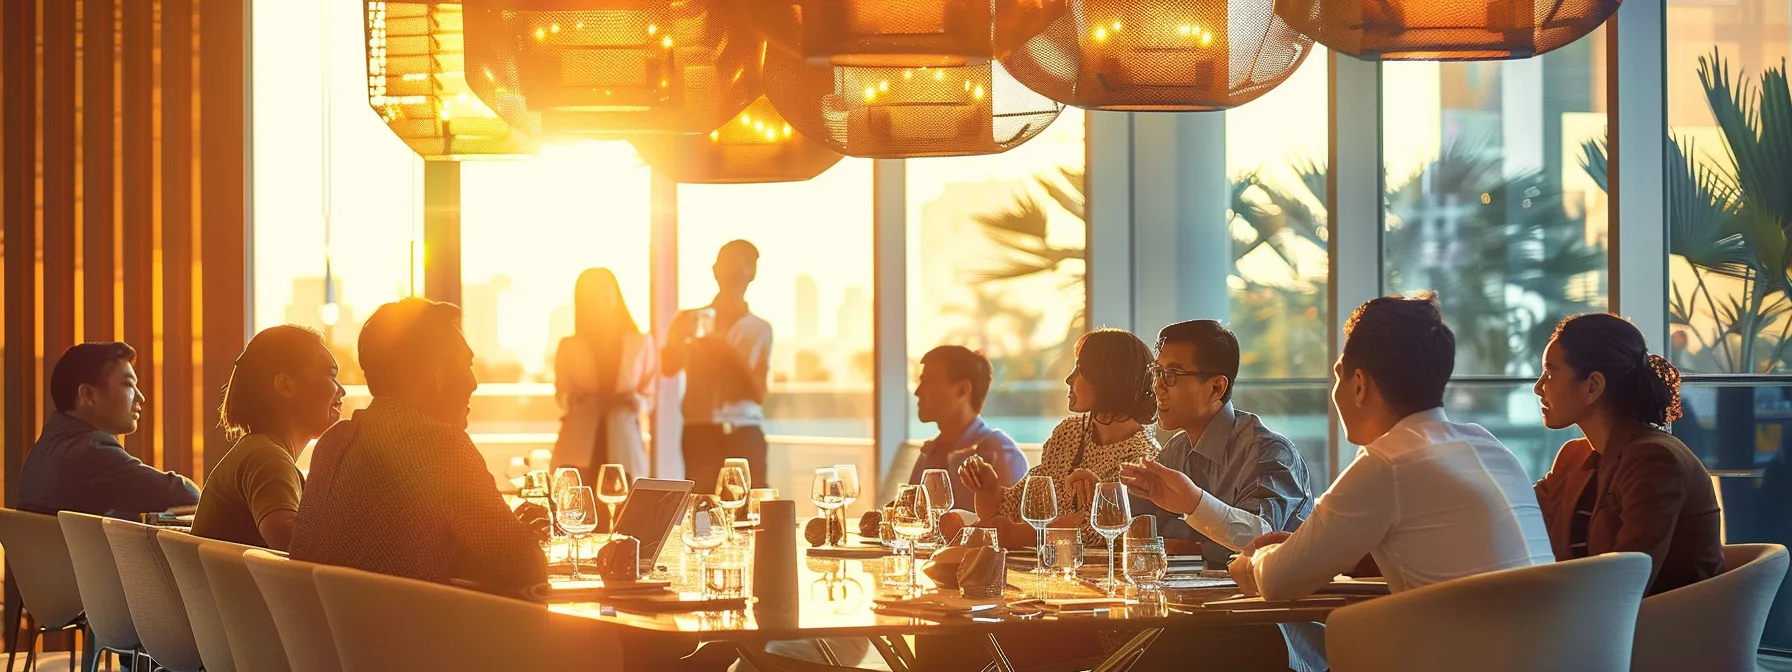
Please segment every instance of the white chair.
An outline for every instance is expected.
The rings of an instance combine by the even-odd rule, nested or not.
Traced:
[[[102,656],[108,653],[128,657],[132,668],[143,652],[110,544],[102,525],[102,517],[71,511],[61,511],[57,516],[76,576],[80,594],[96,649]],[[96,668],[99,656],[93,656],[89,664],[89,670]]]
[[[1632,672],[1754,672],[1764,625],[1778,588],[1788,572],[1788,553],[1786,547],[1771,543],[1724,546],[1725,572],[1709,579],[1643,599],[1636,625]]]
[[[77,580],[60,524],[54,516],[0,508],[0,543],[5,549],[22,602],[35,624],[30,630],[30,642],[25,645],[26,657],[25,668],[30,670],[36,661],[34,652],[41,634],[73,628],[86,629],[80,618],[83,610]],[[9,640],[8,670],[17,651]],[[14,637],[15,633],[8,631],[6,637]],[[86,647],[92,649],[90,637]]]
[[[144,650],[159,668],[174,672],[201,672],[203,663],[180,590],[156,537],[160,530],[156,527],[118,519],[105,519],[102,523],[111,546],[133,620],[136,624]]]
[[[1528,671],[1621,672],[1629,669],[1637,612],[1650,570],[1650,556],[1638,553],[1615,553],[1551,564],[1494,572],[1435,584],[1341,608],[1331,614],[1326,623],[1326,650],[1334,672]]]
[[[289,559],[258,549],[245,552],[244,560],[262,594],[285,648],[292,672],[339,672],[343,669],[328,621],[313,581],[313,572],[319,565]]]
[[[599,672],[622,669],[620,642],[612,627],[594,620],[549,612],[546,606],[443,585],[339,567],[317,567],[313,576],[346,672],[381,672],[400,669],[539,670],[572,668]]]
[[[202,545],[226,542],[215,542],[180,531],[164,529],[158,532],[157,541],[178,587],[189,621],[193,627],[193,636],[206,672],[234,672],[237,668],[215,596],[198,554]]]
[[[239,669],[255,672],[290,672],[291,668],[285,648],[267,603],[244,559],[244,554],[251,548],[219,541],[201,545],[199,555],[223,621],[233,659]]]

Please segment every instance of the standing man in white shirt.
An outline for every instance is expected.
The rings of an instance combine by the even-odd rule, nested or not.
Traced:
[[[1444,391],[1454,366],[1454,335],[1441,319],[1434,294],[1414,298],[1387,297],[1371,300],[1357,309],[1345,326],[1346,341],[1334,371],[1333,400],[1350,442],[1364,446],[1296,532],[1274,532],[1258,538],[1235,558],[1229,568],[1243,591],[1274,601],[1308,596],[1370,555],[1394,592],[1488,572],[1554,562],[1550,541],[1530,480],[1513,454],[1481,426],[1450,422],[1442,409]]]
[[[755,277],[759,251],[746,240],[735,240],[722,245],[712,270],[719,289],[713,301],[703,308],[682,311],[674,318],[661,354],[662,374],[669,377],[686,371],[682,409],[684,422],[682,444],[686,478],[695,482],[695,492],[713,492],[720,468],[728,457],[742,457],[748,461],[754,487],[765,487],[767,444],[762,428],[764,420],[763,404],[768,394],[772,326],[751,312],[744,294]]]

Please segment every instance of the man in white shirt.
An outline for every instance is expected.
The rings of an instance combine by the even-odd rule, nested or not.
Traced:
[[[1244,592],[1273,600],[1297,599],[1311,594],[1370,555],[1394,592],[1483,573],[1548,563],[1554,558],[1539,506],[1528,477],[1513,454],[1481,426],[1449,422],[1440,406],[1454,362],[1454,335],[1442,321],[1434,295],[1413,298],[1383,297],[1362,304],[1346,324],[1346,341],[1335,371],[1333,399],[1350,441],[1363,446],[1355,460],[1321,498],[1307,521],[1295,533],[1277,532],[1261,536],[1234,559],[1229,570]]]
[[[661,350],[662,374],[669,377],[685,372],[682,451],[685,462],[685,476],[696,483],[696,492],[713,492],[720,468],[728,457],[742,457],[748,461],[752,487],[765,487],[767,475],[767,443],[761,427],[764,421],[763,405],[768,393],[772,328],[768,322],[751,313],[744,294],[755,277],[759,251],[746,240],[735,240],[722,245],[712,270],[719,290],[709,307],[680,312],[672,321],[665,346]]]

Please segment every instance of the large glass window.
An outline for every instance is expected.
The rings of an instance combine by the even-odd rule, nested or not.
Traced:
[[[1667,6],[1666,80],[1669,160],[1665,180],[1669,208],[1669,295],[1666,300],[1673,362],[1689,375],[1681,393],[1684,415],[1672,431],[1703,457],[1718,477],[1728,543],[1792,543],[1792,468],[1788,468],[1788,421],[1792,406],[1792,304],[1782,252],[1788,242],[1782,228],[1792,217],[1786,185],[1792,182],[1783,165],[1755,160],[1764,145],[1792,136],[1785,76],[1792,51],[1792,4],[1782,0],[1736,0],[1721,3],[1669,0]],[[1792,589],[1782,588],[1762,638],[1764,647],[1792,650]]]
[[[1301,450],[1315,479],[1329,475],[1328,427],[1328,333],[1331,323],[1326,304],[1328,270],[1325,191],[1328,123],[1324,100],[1328,99],[1327,50],[1317,46],[1290,78],[1260,99],[1226,115],[1226,169],[1233,184],[1230,225],[1234,267],[1227,280],[1230,305],[1229,327],[1238,334],[1242,351],[1235,407],[1261,415],[1267,426],[1293,440]]]
[[[1538,477],[1571,432],[1551,432],[1542,428],[1531,386],[1553,328],[1563,317],[1606,309],[1605,192],[1586,156],[1602,151],[1606,127],[1604,29],[1556,51],[1532,59],[1477,63],[1389,63],[1384,65],[1384,161],[1387,195],[1384,253],[1386,287],[1393,292],[1436,291],[1446,320],[1457,334],[1456,382],[1445,401],[1456,419],[1482,423],[1503,440]]]
[[[554,357],[560,340],[574,332],[573,298],[576,279],[587,268],[606,267],[615,274],[627,307],[641,329],[650,329],[649,299],[650,173],[626,141],[548,145],[530,160],[470,162],[462,164],[462,286],[463,330],[475,354],[475,373],[481,385],[473,401],[469,430],[495,473],[502,473],[508,458],[552,446],[560,428],[561,411],[554,395]]]
[[[817,178],[802,182],[748,185],[678,185],[679,306],[690,309],[708,304],[717,292],[712,270],[717,251],[728,241],[744,238],[760,250],[757,278],[746,294],[752,311],[772,324],[771,385],[765,408],[769,444],[767,482],[786,494],[807,492],[814,468],[854,462],[869,484],[877,462],[871,439],[873,428],[872,160],[846,158]],[[854,510],[865,508],[873,498],[864,497]]]
[[[937,345],[956,344],[983,351],[992,361],[995,379],[985,404],[984,419],[1022,443],[1043,442],[1057,422],[1068,415],[1062,382],[1073,364],[1072,347],[1084,330],[1084,251],[1087,229],[1084,217],[1084,112],[1068,108],[1041,135],[1006,153],[988,156],[908,160],[906,202],[909,238],[908,332],[911,387],[921,356]],[[911,399],[909,438],[929,440],[937,433],[914,418]]]

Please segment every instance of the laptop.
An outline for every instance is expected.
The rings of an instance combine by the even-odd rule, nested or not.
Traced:
[[[629,494],[618,514],[615,530],[620,534],[633,537],[640,541],[638,561],[640,575],[645,576],[653,571],[662,550],[673,529],[681,522],[688,496],[694,488],[694,481],[642,478],[637,478],[633,483]]]

